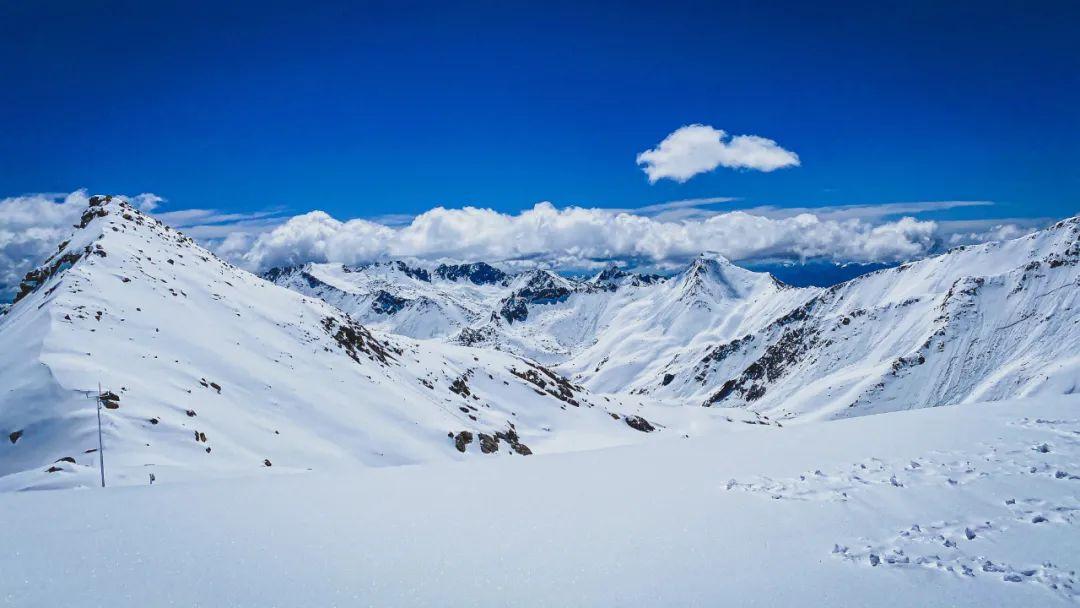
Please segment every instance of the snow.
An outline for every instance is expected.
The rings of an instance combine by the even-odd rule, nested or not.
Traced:
[[[861,415],[907,408],[1045,394],[1075,393],[1080,375],[1080,218],[1071,218],[1039,232],[1015,240],[970,247],[861,277],[824,291],[788,317],[774,322],[752,336],[754,340],[694,370],[710,379],[701,385],[711,392],[729,379],[735,384],[727,396],[709,400],[726,406],[746,405],[781,420],[794,416],[803,420]]]
[[[1073,393],[1080,382],[1080,220],[1074,218],[1020,239],[966,248],[859,278],[827,290],[784,286],[769,275],[741,268],[714,254],[703,254],[680,274],[665,280],[609,270],[583,282],[542,270],[509,275],[481,265],[427,269],[394,261],[358,267],[312,265],[270,273],[278,286],[221,261],[191,240],[119,200],[96,199],[73,234],[41,268],[29,274],[23,296],[0,320],[0,434],[0,490],[86,486],[97,482],[95,393],[99,384],[120,396],[102,420],[111,484],[141,484],[152,472],[163,482],[321,470],[341,465],[370,467],[592,449],[706,432],[742,421],[790,424],[954,403]],[[629,425],[637,415],[658,430],[648,434]]]
[[[152,472],[163,483],[192,479],[273,474],[339,466],[389,466],[482,456],[480,435],[513,434],[532,452],[600,447],[645,440],[625,419],[659,407],[636,400],[597,398],[531,362],[506,353],[369,333],[331,305],[274,285],[223,262],[175,231],[115,200],[93,207],[83,225],[58,252],[56,270],[38,274],[41,284],[29,292],[0,320],[0,413],[0,490],[86,486],[98,483],[96,401],[97,384],[119,396],[118,408],[104,410],[103,430],[110,484],[142,484]],[[491,457],[517,457],[517,452],[505,438]],[[459,451],[454,437],[465,430],[476,436]]]
[[[388,605],[641,606],[668,605],[1068,606],[1077,602],[1080,535],[1080,396],[1060,396],[916,410],[796,426],[735,424],[687,439],[672,435],[634,446],[515,459],[491,459],[410,467],[325,471],[224,481],[0,495],[0,544],[0,600],[11,606],[141,606],[161,604],[223,606]]]
[[[703,254],[684,271],[663,281],[612,271],[579,282],[544,271],[512,275],[505,281],[478,286],[466,281],[420,280],[401,271],[402,262],[381,264],[348,273],[334,265],[311,265],[304,272],[317,281],[292,279],[278,283],[346,308],[369,325],[399,333],[511,352],[547,364],[593,392],[645,396],[692,405],[704,404],[748,408],[779,420],[802,421],[862,415],[909,408],[1042,394],[1069,394],[1080,385],[1080,218],[1070,218],[1040,231],[1011,240],[955,249],[944,254],[865,275],[829,289],[789,287],[767,274],[745,270],[714,254]],[[400,312],[375,312],[370,304],[374,293],[392,293],[411,302]],[[530,301],[522,289],[543,281],[568,293],[564,298]],[[521,300],[527,314],[507,318],[504,304]]]
[[[95,197],[69,240],[25,280],[19,299],[0,316],[0,602],[17,606],[274,605],[430,605],[613,606],[692,605],[1053,606],[1080,602],[1080,394],[1080,217],[1012,241],[969,247],[854,279],[831,289],[793,288],[708,253],[668,280],[608,270],[580,281],[542,270],[506,275],[484,264],[425,268],[394,261],[359,267],[316,265],[274,271],[264,280],[218,259],[186,237],[118,199]],[[99,383],[108,396],[101,413],[108,488],[100,489],[96,399]]]

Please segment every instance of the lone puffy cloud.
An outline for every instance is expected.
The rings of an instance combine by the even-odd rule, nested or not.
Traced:
[[[679,128],[670,134],[654,148],[638,154],[637,161],[647,175],[651,184],[663,179],[671,179],[681,183],[699,174],[709,172],[719,167],[769,172],[779,169],[801,165],[797,154],[781,147],[776,141],[755,135],[743,135],[729,136],[725,131],[706,125],[694,124]]]

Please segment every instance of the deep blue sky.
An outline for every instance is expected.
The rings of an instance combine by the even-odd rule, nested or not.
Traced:
[[[1067,215],[1080,211],[1080,12],[1075,2],[793,3],[653,2],[615,7],[580,2],[436,4],[406,3],[241,3],[5,2],[0,9],[0,195],[49,191],[155,192],[169,199],[169,207],[212,207],[242,211],[282,205],[296,212],[318,207],[340,217],[419,212],[432,206],[478,204],[512,212],[546,199],[561,205],[624,207],[692,197],[737,196],[753,204],[809,205],[988,198],[1000,206],[951,211],[949,217]],[[768,136],[802,157],[802,167],[765,174],[720,169],[687,182],[650,185],[633,159],[687,123],[706,123],[733,133]]]

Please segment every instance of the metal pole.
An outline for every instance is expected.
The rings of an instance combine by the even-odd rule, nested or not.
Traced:
[[[104,452],[102,436],[101,417],[101,386],[99,382],[97,397],[96,399],[97,407],[98,436],[99,442],[99,464],[101,479],[101,487],[104,488],[106,487],[105,483]]]

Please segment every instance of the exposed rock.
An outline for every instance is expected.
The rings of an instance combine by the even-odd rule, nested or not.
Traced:
[[[654,274],[638,274],[625,271],[612,264],[591,279],[586,283],[591,290],[612,292],[623,286],[638,286],[647,285],[663,281],[664,277]]]
[[[460,452],[465,453],[467,446],[473,441],[473,436],[471,432],[467,431],[461,431],[455,436],[454,440],[456,449]]]
[[[752,363],[736,378],[727,381],[703,405],[708,406],[722,401],[739,392],[747,402],[762,398],[766,391],[766,384],[777,380],[787,372],[788,368],[800,362],[805,356],[822,342],[820,329],[815,324],[801,323],[809,317],[809,313],[817,298],[773,322],[770,327],[779,330],[789,325],[793,326],[782,330],[780,338],[774,343],[769,345],[758,359]]]
[[[496,452],[498,451],[498,439],[490,435],[479,433],[478,436],[482,453],[486,454]]]
[[[496,438],[506,441],[517,454],[524,455],[531,455],[532,453],[531,449],[524,444],[520,442],[518,435],[512,424],[509,429],[495,434]]]
[[[707,382],[707,375],[712,367],[721,363],[730,356],[744,347],[754,340],[754,336],[749,334],[727,343],[721,344],[710,350],[701,361],[698,369],[700,369],[699,373],[695,376],[695,380],[703,384]]]
[[[90,224],[95,218],[108,216],[108,212],[102,207],[90,206],[82,215],[80,219],[80,223],[75,227],[80,228],[84,228]]]
[[[498,336],[493,328],[486,326],[479,329],[475,329],[468,327],[462,328],[460,332],[451,341],[466,346],[475,346],[490,343],[496,340]]]
[[[510,368],[510,372],[516,376],[538,387],[548,394],[576,407],[581,404],[574,398],[576,391],[580,391],[581,387],[572,384],[565,378],[556,374],[543,366],[527,361],[522,361],[531,367],[522,373],[515,368]]]
[[[407,299],[398,297],[384,290],[379,290],[371,303],[372,310],[380,314],[392,315],[395,314],[407,306],[411,301]]]
[[[426,282],[430,282],[430,273],[426,270],[422,268],[415,268],[408,266],[405,262],[399,261],[393,262],[393,263],[399,271],[408,276],[420,281]]]
[[[108,409],[114,410],[120,408],[119,401],[120,399],[118,395],[110,391],[107,391],[99,396],[102,406]]]
[[[523,298],[515,296],[511,296],[503,301],[498,314],[509,323],[526,321],[528,317],[528,312],[527,301]]]
[[[73,265],[81,259],[82,254],[75,252],[70,252],[43,266],[32,270],[27,273],[19,285],[19,289],[12,303],[16,303],[34,291],[54,276]]]
[[[472,395],[467,383],[468,373],[460,378],[454,380],[450,387],[451,391],[463,397],[467,397]]]
[[[386,365],[393,356],[387,347],[373,336],[366,328],[346,317],[343,323],[332,317],[326,317],[322,323],[323,328],[352,359],[358,363],[360,362],[359,353],[367,354],[370,359]]]
[[[551,304],[565,301],[573,292],[566,280],[548,271],[535,271],[531,276],[526,284],[502,301],[498,314],[510,323],[524,321],[528,318],[528,304]]]
[[[654,426],[641,416],[634,415],[625,417],[624,420],[628,426],[642,432],[651,432],[655,430]]]
[[[508,277],[504,272],[484,262],[478,262],[470,264],[441,264],[435,269],[434,274],[439,277],[451,281],[457,281],[463,278],[467,279],[471,282],[478,285],[503,283]]]
[[[301,266],[285,266],[283,267],[278,267],[272,268],[261,275],[263,278],[271,282],[276,282],[279,278],[303,271]]]

